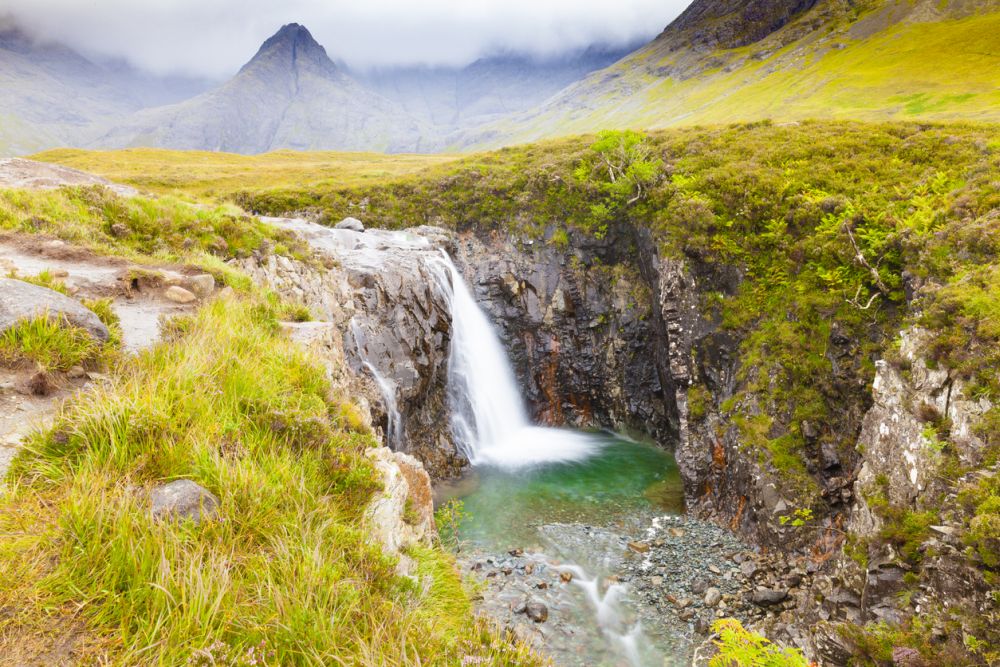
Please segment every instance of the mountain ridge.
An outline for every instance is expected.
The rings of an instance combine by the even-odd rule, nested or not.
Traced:
[[[292,22],[283,26],[265,42],[237,74],[218,88],[175,105],[141,111],[95,142],[98,146],[115,148],[139,146],[213,150],[238,153],[258,153],[283,148],[306,150],[338,149],[345,150],[414,151],[420,148],[421,128],[417,122],[383,98],[367,90],[338,68],[304,26]]]
[[[534,110],[452,137],[452,148],[485,148],[607,128],[659,129],[679,125],[742,122],[769,119],[786,122],[815,118],[970,120],[1000,120],[1000,58],[994,36],[1000,33],[1000,0],[955,0],[944,5],[936,0],[901,2],[894,0],[806,0],[788,4],[774,0],[698,0],[649,44],[620,61],[573,84]],[[927,55],[934,55],[934,67],[928,67]]]

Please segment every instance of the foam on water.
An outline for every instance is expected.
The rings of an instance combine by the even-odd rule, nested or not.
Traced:
[[[600,449],[602,440],[582,433],[538,427],[531,424],[507,355],[495,330],[473,297],[467,285],[448,256],[443,251],[440,260],[438,278],[442,290],[449,298],[452,317],[452,333],[449,363],[449,391],[452,409],[452,429],[456,444],[473,465],[489,465],[510,468],[582,460],[594,454]]]

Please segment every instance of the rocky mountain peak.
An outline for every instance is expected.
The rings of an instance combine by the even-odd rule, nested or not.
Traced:
[[[664,36],[673,33],[684,32],[693,45],[726,48],[736,48],[757,42],[783,27],[818,4],[819,0],[695,0],[665,32]]]
[[[330,59],[324,47],[318,43],[306,27],[297,23],[290,23],[283,26],[263,43],[255,56],[244,66],[243,72],[259,64],[300,69],[304,67],[331,75],[337,73],[338,69],[334,62]]]

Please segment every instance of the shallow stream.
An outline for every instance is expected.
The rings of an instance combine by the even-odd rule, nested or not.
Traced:
[[[642,535],[656,518],[683,513],[683,490],[678,470],[670,454],[654,446],[603,433],[576,433],[548,430],[553,437],[585,438],[591,449],[580,459],[516,467],[482,464],[473,467],[465,478],[438,488],[438,504],[460,499],[465,517],[459,525],[460,563],[485,581],[481,609],[495,618],[506,621],[552,657],[557,665],[681,665],[673,657],[687,654],[679,645],[686,644],[686,626],[671,629],[658,622],[643,621],[651,616],[620,575],[629,569],[627,562],[641,560],[643,555],[628,547],[635,535]],[[531,602],[543,604],[549,617],[543,622],[534,621],[524,608]],[[531,436],[545,438],[543,430]]]

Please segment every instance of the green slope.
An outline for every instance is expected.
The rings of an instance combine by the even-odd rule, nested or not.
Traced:
[[[459,138],[459,143],[483,146],[520,141],[613,128],[637,127],[655,129],[673,126],[773,119],[782,122],[813,118],[961,120],[1000,121],[1000,4],[994,0],[976,3],[933,0],[889,1],[861,14],[843,8],[844,3],[830,0],[820,3],[763,40],[732,49],[710,48],[693,44],[690,29],[668,31],[638,53],[566,90],[538,111],[503,121],[477,134]]]

